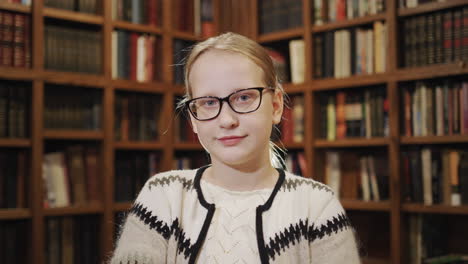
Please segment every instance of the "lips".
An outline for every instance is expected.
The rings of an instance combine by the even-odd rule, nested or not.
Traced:
[[[226,137],[218,138],[218,139],[223,145],[228,146],[233,146],[237,144],[243,140],[246,136],[224,136]]]

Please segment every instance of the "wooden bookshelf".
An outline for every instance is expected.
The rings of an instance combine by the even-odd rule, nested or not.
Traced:
[[[384,147],[389,145],[389,140],[385,138],[372,138],[368,139],[364,138],[357,138],[355,139],[343,139],[331,141],[327,140],[319,139],[316,140],[314,144],[316,148],[342,148],[346,147],[347,148],[370,147]]]
[[[0,147],[26,148],[32,147],[31,146],[31,141],[28,139],[22,139],[10,138],[12,139],[7,138],[4,138],[0,139]]]
[[[135,24],[130,22],[124,21],[113,21],[112,24],[114,30],[126,30],[135,32],[146,33],[158,34],[162,34],[162,29],[158,27],[148,25],[140,24]]]
[[[438,1],[426,3],[413,8],[399,8],[398,11],[398,16],[404,17],[407,16],[417,15],[441,10],[451,8],[462,6],[467,4],[467,0],[448,0],[450,1],[446,1],[440,2]]]
[[[314,25],[312,28],[312,33],[316,33],[335,30],[336,29],[341,29],[349,27],[353,27],[363,25],[369,24],[374,22],[377,21],[385,20],[386,19],[386,15],[387,14],[383,13],[381,14],[371,15],[342,21],[330,23],[322,24],[324,25]]]
[[[103,24],[104,18],[101,16],[91,14],[76,12],[55,8],[45,7],[43,10],[44,17],[57,19],[76,22],[79,23],[95,25],[99,25],[99,26]]]
[[[29,13],[31,13],[31,6],[26,6],[21,4],[5,2],[6,1],[2,1],[1,3],[0,1],[0,10],[11,11],[28,14]]]
[[[458,78],[468,75],[468,61],[463,61],[411,68],[401,67],[404,48],[400,42],[402,38],[400,27],[403,20],[409,17],[439,11],[457,8],[468,5],[467,0],[457,0],[422,4],[415,8],[399,8],[397,0],[386,0],[383,13],[318,25],[314,25],[314,1],[302,0],[303,27],[264,34],[259,34],[261,27],[259,16],[260,3],[256,0],[252,5],[251,15],[257,17],[253,25],[254,29],[249,36],[261,43],[284,43],[283,51],[287,52],[289,39],[304,39],[306,49],[305,82],[301,84],[284,84],[285,90],[296,95],[303,95],[305,99],[305,131],[303,148],[307,162],[311,167],[309,176],[320,180],[324,171],[325,151],[355,152],[362,155],[372,155],[374,150],[384,155],[388,161],[389,173],[389,200],[378,202],[366,202],[359,200],[342,200],[343,207],[354,215],[362,214],[369,218],[370,214],[388,215],[388,222],[380,224],[379,228],[390,233],[385,244],[369,245],[374,252],[367,252],[367,256],[362,259],[363,263],[391,264],[406,263],[408,251],[406,232],[409,228],[403,220],[409,214],[442,214],[463,216],[468,214],[467,205],[457,206],[406,204],[401,197],[405,186],[401,174],[401,149],[411,146],[468,144],[468,137],[464,135],[413,137],[405,137],[400,128],[402,124],[403,105],[400,86],[409,82],[442,78]],[[387,26],[387,61],[385,73],[354,75],[343,78],[314,78],[314,38],[328,32],[362,27],[371,28],[376,21],[383,21]],[[331,141],[321,138],[318,118],[320,114],[321,94],[332,94],[338,91],[359,90],[364,87],[368,89],[385,89],[390,108],[388,112],[389,134],[387,138],[348,138]],[[365,230],[357,230],[358,237],[361,232],[367,235],[365,220],[359,227]],[[466,243],[457,237],[454,243]]]
[[[30,219],[32,215],[32,214],[30,209],[14,208],[16,209],[7,209],[1,208],[0,211],[0,220],[11,220]]]
[[[116,228],[114,221],[115,213],[129,210],[131,202],[115,202],[115,157],[117,152],[134,151],[156,151],[161,154],[161,171],[172,169],[175,154],[204,151],[200,143],[185,143],[177,141],[172,123],[175,97],[185,94],[183,86],[173,84],[173,43],[177,39],[199,42],[201,37],[194,34],[177,30],[173,24],[174,13],[171,0],[162,0],[162,16],[158,27],[112,20],[112,0],[99,0],[102,6],[98,15],[76,12],[44,7],[45,0],[34,0],[32,7],[0,2],[0,10],[22,13],[31,16],[31,43],[32,67],[28,69],[7,67],[0,67],[0,79],[27,82],[31,87],[30,133],[26,139],[0,139],[0,148],[12,148],[28,152],[30,156],[30,169],[27,208],[9,209],[0,209],[0,221],[29,220],[31,232],[28,238],[31,242],[31,263],[46,264],[44,246],[47,242],[45,232],[47,218],[53,216],[73,216],[96,215],[100,222],[100,257],[102,263],[113,249],[114,242],[112,238]],[[385,247],[379,248],[376,253],[363,259],[363,263],[394,264],[405,262],[404,231],[408,228],[403,220],[405,214],[440,214],[467,216],[468,210],[467,205],[455,207],[441,205],[427,206],[419,204],[406,204],[401,198],[404,183],[400,174],[400,149],[408,145],[457,144],[468,144],[468,136],[416,137],[404,137],[400,129],[402,105],[399,85],[404,82],[446,77],[468,76],[468,61],[414,68],[401,68],[399,60],[403,51],[398,41],[401,37],[398,26],[404,18],[468,5],[468,0],[457,0],[430,3],[409,9],[399,9],[397,0],[386,0],[385,13],[322,25],[313,25],[312,12],[313,0],[302,0],[302,26],[278,32],[259,34],[258,1],[238,0],[223,6],[221,0],[214,0],[214,15],[217,32],[237,31],[263,44],[276,43],[287,45],[291,39],[305,39],[305,82],[301,84],[283,84],[289,94],[304,96],[304,143],[284,144],[287,149],[303,151],[310,171],[307,175],[316,179],[324,151],[337,149],[362,153],[362,149],[382,151],[388,155],[390,200],[379,202],[365,202],[357,200],[342,200],[343,207],[355,214],[378,214],[388,218],[381,228],[391,233]],[[376,21],[386,21],[388,45],[386,73],[359,75],[338,79],[333,78],[313,79],[313,37],[326,32],[363,26],[370,26]],[[388,138],[363,138],[329,141],[319,138],[315,120],[319,94],[342,90],[350,90],[379,85],[378,89],[386,89],[390,105],[389,117],[390,131]],[[44,208],[43,197],[44,183],[42,179],[42,167],[45,151],[49,144],[75,144],[78,142],[97,146],[100,159],[100,179],[102,200],[98,203],[60,208]],[[59,21],[77,27],[95,28],[102,38],[101,60],[102,66],[100,74],[91,74],[46,70],[44,64],[45,56],[44,26]],[[50,130],[44,127],[45,90],[49,84],[95,88],[102,92],[102,122],[100,131]],[[163,51],[159,59],[163,66],[160,80],[144,83],[128,80],[112,80],[112,34],[114,30],[153,34],[160,38]],[[114,129],[116,93],[124,91],[161,95],[161,123],[170,129],[155,142],[116,142]],[[226,17],[219,14],[232,14]]]

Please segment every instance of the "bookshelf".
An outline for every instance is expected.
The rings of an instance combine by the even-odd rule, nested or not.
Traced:
[[[31,52],[31,66],[20,68],[0,66],[0,84],[20,82],[28,89],[30,105],[27,109],[27,137],[8,137],[0,139],[0,152],[21,152],[26,154],[28,171],[26,178],[27,182],[18,194],[26,198],[25,205],[18,208],[0,208],[1,235],[7,234],[3,230],[3,226],[28,227],[13,242],[27,246],[28,252],[20,251],[28,258],[8,261],[20,263],[48,263],[57,245],[48,248],[49,237],[57,234],[57,226],[67,233],[70,224],[92,236],[79,238],[91,242],[87,253],[76,247],[75,259],[82,252],[82,263],[101,263],[107,259],[113,248],[120,215],[130,208],[133,197],[123,201],[116,200],[116,187],[121,179],[117,178],[118,160],[127,157],[153,158],[154,164],[153,169],[160,171],[172,169],[174,157],[190,153],[202,153],[202,147],[197,143],[176,142],[173,135],[174,125],[170,113],[174,113],[174,98],[182,94],[182,86],[174,84],[173,45],[177,39],[193,43],[206,38],[203,30],[197,34],[193,29],[185,30],[175,27],[172,21],[179,18],[175,15],[184,5],[184,1],[158,0],[152,1],[156,16],[147,21],[132,21],[131,17],[117,17],[118,11],[112,7],[124,2],[120,0],[93,0],[96,5],[85,12],[53,6],[74,1],[49,1],[50,6],[46,6],[46,0],[33,0],[29,6],[6,1],[0,1],[0,12],[25,15],[30,19],[31,35],[29,39]],[[65,151],[72,146],[97,149],[95,156],[98,166],[99,199],[80,203],[73,202],[63,207],[44,207],[44,189],[47,182],[43,180],[43,163],[50,152]],[[95,33],[99,40],[99,47],[91,60],[100,60],[94,73],[74,70],[62,71],[61,66],[52,68],[46,65],[46,28],[52,25],[63,25],[67,30],[85,29]],[[151,79],[140,81],[113,75],[113,33],[117,30],[140,36],[153,36],[158,40],[154,52],[160,51],[154,58],[153,69],[158,69]],[[99,125],[93,129],[73,129],[68,126],[47,128],[45,113],[50,110],[50,96],[57,87],[64,89],[85,91],[80,94],[72,93],[78,99],[96,93],[100,116]],[[157,137],[150,138],[146,135],[137,139],[116,139],[116,104],[120,97],[132,96],[155,98],[159,111],[148,113],[159,118],[156,129]],[[211,0],[211,20],[203,19],[213,32],[218,32],[219,8],[218,0]],[[131,163],[141,169],[141,160],[137,158]],[[11,254],[0,256],[1,261],[10,259]],[[60,44],[56,50],[48,50],[60,52]],[[75,3],[92,2],[80,0]],[[142,101],[147,107],[148,101]]]
[[[305,43],[305,82],[298,84],[288,83],[284,85],[286,91],[295,95],[302,94],[306,100],[304,119],[305,131],[303,143],[295,145],[294,151],[303,150],[310,170],[307,176],[323,181],[327,152],[358,153],[356,154],[379,152],[383,153],[388,163],[388,185],[390,198],[386,200],[365,202],[360,199],[342,199],[342,204],[348,212],[352,222],[357,227],[358,237],[364,248],[363,263],[410,263],[411,248],[416,246],[409,244],[408,234],[410,230],[410,218],[416,214],[428,218],[437,215],[450,218],[455,230],[465,229],[463,225],[456,225],[466,220],[467,209],[465,204],[455,206],[438,203],[431,205],[404,200],[405,180],[402,172],[403,164],[402,152],[416,148],[453,149],[457,150],[466,149],[468,142],[466,134],[414,136],[407,136],[404,132],[404,103],[402,95],[407,84],[422,81],[430,82],[448,79],[466,80],[467,71],[466,60],[459,60],[422,66],[405,67],[402,54],[406,52],[403,42],[405,35],[402,30],[404,19],[451,10],[460,10],[468,5],[468,1],[426,1],[415,7],[400,7],[399,3],[411,1],[376,1],[384,3],[385,7],[381,12],[348,18],[340,19],[330,22],[324,21],[319,24],[315,24],[314,4],[323,4],[330,1],[315,1],[302,0],[302,26],[262,33],[262,8],[266,7],[259,1],[252,1],[250,14],[255,17],[250,30],[243,31],[249,36],[267,47],[284,43],[282,48],[287,50],[287,41],[297,39],[303,39]],[[374,23],[380,21],[386,24],[387,58],[384,72],[340,77],[317,78],[315,74],[315,39],[322,34],[343,30],[353,30],[359,28],[371,28]],[[340,139],[328,140],[322,136],[320,118],[323,114],[320,107],[322,95],[342,92],[349,93],[357,91],[366,87],[374,87],[379,90],[385,90],[389,106],[388,115],[388,137],[347,137]],[[451,229],[446,239],[447,249],[468,255],[468,248],[456,245],[466,243],[466,238]],[[335,1],[346,5],[349,1]],[[280,6],[282,1],[275,2]],[[377,239],[374,234],[379,234]]]

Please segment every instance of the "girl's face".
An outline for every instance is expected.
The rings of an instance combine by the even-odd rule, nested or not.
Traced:
[[[280,123],[283,106],[283,98],[280,91],[264,89],[262,93],[262,99],[260,107],[255,112],[240,114],[233,111],[226,102],[222,103],[221,111],[215,119],[204,121],[197,120],[190,115],[193,128],[203,146],[210,154],[213,162],[220,162],[232,166],[244,165],[251,166],[260,166],[261,162],[269,161],[269,141],[272,125]],[[238,53],[216,50],[210,50],[199,57],[192,66],[189,79],[192,89],[192,98],[207,96],[225,97],[241,89],[256,87],[265,87],[262,69],[248,58]]]

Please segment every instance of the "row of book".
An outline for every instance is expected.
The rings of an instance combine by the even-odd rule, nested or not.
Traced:
[[[102,5],[101,1],[97,0],[44,0],[44,6],[49,7],[63,9],[72,11],[88,13],[95,14],[98,12],[98,8]]]
[[[48,208],[65,207],[73,205],[83,205],[92,202],[100,201],[100,177],[101,173],[100,168],[100,158],[97,149],[93,147],[85,147],[81,145],[67,146],[64,151],[57,151],[44,154],[44,158],[42,166],[42,174],[44,185],[44,207]]]
[[[30,6],[31,4],[34,0],[0,0],[0,2],[13,3],[14,3]]]
[[[97,89],[89,88],[76,88],[72,89],[68,86],[55,85],[53,86],[47,86],[45,90],[44,124],[45,129],[65,129],[88,130],[99,130],[102,126],[102,92]]]
[[[92,215],[88,216],[68,217],[52,217],[47,219],[45,225],[46,242],[44,246],[46,260],[46,264],[56,264],[65,263],[69,264],[78,263],[86,263],[95,264],[99,263],[100,249],[100,235],[101,225],[98,217]]]
[[[451,228],[451,219],[444,215],[433,215],[411,214],[409,216],[407,226],[409,227],[407,232],[408,246],[409,253],[407,263],[418,264],[462,264],[468,262],[468,254],[458,254],[462,252],[453,252],[448,245],[448,240],[450,236]],[[463,247],[456,247],[460,249]]]
[[[313,0],[314,16],[314,23],[317,25],[321,25],[325,23],[330,23],[338,21],[342,21],[359,17],[370,15],[374,15],[385,11],[385,0],[330,0],[332,1],[324,0]]]
[[[268,53],[272,59],[279,81],[283,83],[291,82],[295,84],[303,83],[305,78],[305,44],[303,39],[298,39],[294,40],[289,40],[288,45],[289,50],[286,54],[277,49],[274,49],[270,47],[265,47]]]
[[[454,149],[433,149],[425,147],[421,149],[404,151],[402,155],[402,174],[404,181],[405,190],[404,194],[407,201],[422,203],[426,205],[441,204],[456,206],[463,204],[468,204],[468,152]]]
[[[452,10],[441,11],[407,18],[403,21],[402,29],[403,37],[404,58],[403,66],[408,67],[415,67],[468,60],[468,6]]]
[[[141,24],[145,24],[153,26],[161,25],[162,9],[161,0],[114,0],[112,7],[112,14],[114,20],[120,20],[127,21],[132,23]]]
[[[160,127],[160,118],[162,106],[162,99],[156,95],[142,95],[136,94],[118,93],[115,98],[115,116],[114,125],[115,139],[118,141],[155,141],[159,139],[158,130]]]
[[[100,74],[102,71],[102,36],[100,32],[93,31],[85,29],[80,29],[68,27],[51,25],[45,25],[44,43],[44,52],[45,68],[48,70],[52,70],[70,72],[78,72],[94,74]]]
[[[347,152],[327,151],[325,154],[325,166],[324,181],[335,193],[339,198],[344,199],[370,201],[380,201],[389,199],[389,170],[387,158],[383,155],[360,155],[354,152]]]
[[[362,91],[349,92],[347,91],[339,91],[335,93],[323,94],[321,98],[321,104],[319,105],[320,121],[320,137],[329,140],[343,139],[350,137],[363,137],[367,138],[376,137],[387,137],[389,134],[389,121],[388,119],[389,105],[384,86],[379,88],[369,88]]]
[[[30,16],[23,14],[0,10],[0,66],[11,67],[22,67],[31,68],[31,40],[32,36],[31,31],[31,21]]]
[[[188,32],[192,32],[196,35],[205,38],[207,38],[215,35],[215,27],[213,17],[213,0],[173,0],[172,2],[174,13],[173,19],[172,23],[174,28],[179,31]]]
[[[27,153],[23,151],[5,151],[0,152],[0,208],[22,208],[26,207],[26,195],[27,191],[25,188],[27,182],[29,182],[28,175],[28,168],[30,168],[27,157]]]
[[[354,75],[381,73],[385,72],[387,60],[386,56],[387,50],[387,28],[384,22],[378,21],[373,24],[372,29],[362,28],[345,29],[319,34],[314,37],[314,77],[317,78],[331,77],[336,78],[342,78]]]
[[[289,106],[284,107],[283,112],[283,117],[281,123],[280,122],[281,141],[285,143],[299,143],[303,142],[304,138],[304,96],[295,96],[290,98]]]
[[[403,91],[404,113],[404,136],[430,136],[435,135],[440,136],[445,135],[464,134],[468,134],[468,83],[463,81],[457,81],[445,80],[440,82],[428,81],[409,84]]]
[[[143,34],[118,30],[112,33],[112,79],[125,79],[143,82],[148,82],[160,79],[161,74],[162,62],[161,58],[162,54],[161,39],[153,35]]]
[[[28,136],[29,121],[28,121],[30,105],[29,98],[29,86],[23,83],[13,82],[0,82],[0,138],[24,138]]]
[[[295,28],[302,27],[303,23],[302,19],[303,15],[302,0],[272,0],[268,1],[258,1],[259,19],[259,30],[262,34],[280,31]]]
[[[116,202],[126,202],[133,201],[144,185],[148,178],[160,171],[160,164],[161,154],[154,152],[122,152],[116,152],[115,163],[115,185],[115,192],[114,194]]]
[[[23,221],[0,221],[0,263],[15,263],[22,264],[31,263],[29,251],[30,245],[30,239],[27,238],[31,233],[30,225],[27,221]]]

